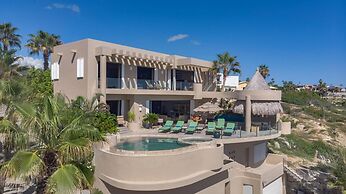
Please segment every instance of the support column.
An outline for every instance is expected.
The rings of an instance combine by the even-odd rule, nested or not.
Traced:
[[[100,57],[100,86],[101,94],[104,95],[100,97],[101,104],[102,103],[106,103],[106,70],[107,72],[106,67],[106,56],[102,55]]]
[[[173,90],[176,90],[176,69],[173,69]]]
[[[252,115],[251,111],[252,113],[251,108],[251,100],[250,96],[246,96],[245,99],[246,99],[245,108],[245,128],[247,132],[250,132],[251,128],[251,113]]]

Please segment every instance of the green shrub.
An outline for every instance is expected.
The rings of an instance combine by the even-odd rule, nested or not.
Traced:
[[[103,134],[111,133],[115,133],[118,131],[117,124],[116,116],[108,112],[104,111],[99,111],[101,112],[95,112],[93,118],[92,125],[96,128]]]
[[[150,126],[150,127],[158,122],[158,118],[159,118],[157,114],[153,113],[148,113],[144,115],[143,121],[144,123],[148,123]]]
[[[131,122],[135,121],[135,113],[131,111],[129,112],[128,113],[128,121]]]

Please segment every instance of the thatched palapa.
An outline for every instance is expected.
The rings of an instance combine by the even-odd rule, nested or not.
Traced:
[[[281,104],[278,102],[255,102],[251,104],[251,110],[253,115],[265,116],[270,115],[275,115],[279,113],[283,113],[283,110]],[[239,101],[238,100],[233,108],[233,112],[239,114],[244,114],[244,106],[245,102]]]

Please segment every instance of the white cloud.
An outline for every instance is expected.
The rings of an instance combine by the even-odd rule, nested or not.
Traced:
[[[199,41],[193,40],[190,42],[194,45],[201,45],[201,43]]]
[[[73,11],[73,12],[78,13],[80,12],[80,7],[78,5],[74,4],[64,4],[58,3],[54,3],[52,4],[45,7],[45,8],[50,10],[55,9],[67,9]]]
[[[169,37],[167,41],[170,42],[172,42],[184,39],[190,36],[187,34],[176,34],[178,35],[174,35],[170,37]]]
[[[43,68],[43,61],[42,59],[38,59],[31,57],[21,57],[23,58],[18,61],[21,66],[26,66],[38,68]]]

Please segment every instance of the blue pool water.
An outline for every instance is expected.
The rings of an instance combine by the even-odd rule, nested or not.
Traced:
[[[116,146],[116,148],[123,150],[136,151],[149,151],[168,150],[175,149],[190,146],[190,144],[183,143],[179,142],[177,138],[156,137],[138,137],[134,138],[128,138],[120,141]]]

